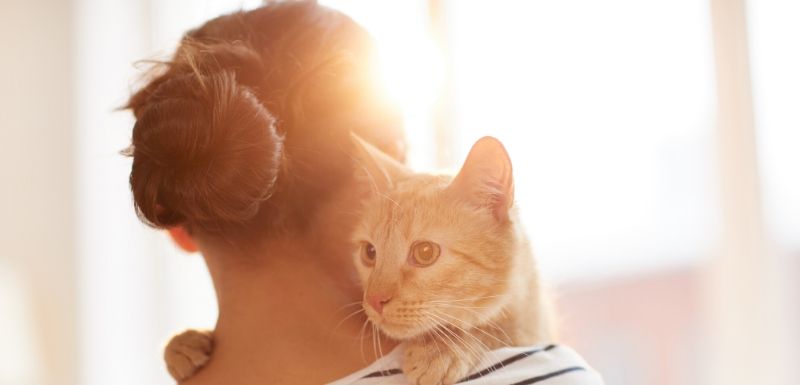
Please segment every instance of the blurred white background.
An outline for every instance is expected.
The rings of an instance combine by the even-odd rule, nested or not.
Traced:
[[[545,278],[558,288],[564,335],[613,384],[800,384],[800,177],[800,50],[800,2],[772,0],[545,0],[529,1],[423,0],[322,0],[352,16],[374,34],[383,58],[383,82],[405,111],[412,166],[423,171],[458,167],[473,141],[484,135],[498,136],[507,146],[514,162],[518,201]],[[145,66],[136,61],[167,57],[184,31],[224,12],[257,6],[260,1],[6,0],[0,1],[0,39],[4,48],[0,71],[0,181],[0,215],[0,384],[171,384],[161,362],[161,346],[171,333],[189,327],[213,327],[216,315],[213,291],[200,257],[178,253],[165,236],[144,226],[135,218],[127,182],[131,162],[118,154],[128,143],[133,122],[129,112],[119,111]]]

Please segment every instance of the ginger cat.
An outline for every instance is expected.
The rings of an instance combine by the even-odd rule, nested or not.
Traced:
[[[548,307],[543,298],[531,249],[517,217],[511,162],[506,150],[496,138],[484,137],[475,143],[459,173],[454,177],[413,173],[404,166],[355,136],[355,158],[373,191],[364,203],[360,222],[352,235],[357,248],[354,260],[364,291],[363,307],[370,321],[385,335],[405,342],[403,371],[410,383],[418,385],[454,384],[470,374],[484,353],[503,346],[529,345],[552,340]],[[192,375],[205,362],[212,336],[195,331],[187,331],[173,338],[164,355],[171,374],[180,381]]]
[[[360,162],[374,186],[374,193],[365,203],[361,222],[356,229],[353,240],[359,245],[355,261],[364,290],[364,308],[369,319],[386,335],[405,342],[403,371],[412,384],[454,384],[468,375],[484,352],[504,346],[528,345],[549,340],[551,332],[530,247],[519,223],[514,205],[514,188],[510,158],[502,144],[494,138],[484,137],[475,143],[459,173],[454,177],[412,173],[402,165],[357,138]]]

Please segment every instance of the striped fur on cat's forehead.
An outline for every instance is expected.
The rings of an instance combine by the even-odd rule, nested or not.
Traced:
[[[445,189],[453,178],[449,176],[417,174],[394,182],[391,190],[374,194],[365,204],[366,209],[362,218],[362,224],[372,237],[377,237],[379,231],[398,231],[405,236],[410,236],[414,228],[425,227],[434,221],[430,211],[430,207],[437,204],[442,200]]]
[[[415,241],[424,240],[436,241],[465,254],[471,250],[489,250],[496,262],[501,262],[508,257],[508,245],[510,234],[502,229],[505,225],[497,222],[480,210],[474,208],[447,189],[453,180],[451,176],[441,175],[415,174],[394,182],[391,190],[374,194],[365,204],[362,218],[354,240],[370,240],[382,249],[388,246],[396,248],[405,248]],[[392,250],[397,254],[403,250]]]

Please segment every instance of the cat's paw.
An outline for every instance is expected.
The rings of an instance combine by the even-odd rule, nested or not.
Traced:
[[[406,347],[404,354],[403,371],[410,383],[416,385],[452,385],[469,374],[471,367],[470,360],[456,354],[440,346],[438,347],[433,344],[414,344]]]
[[[169,373],[176,381],[181,382],[189,378],[208,362],[213,349],[213,336],[211,331],[189,329],[173,337],[166,346],[164,353],[164,357],[167,367]]]

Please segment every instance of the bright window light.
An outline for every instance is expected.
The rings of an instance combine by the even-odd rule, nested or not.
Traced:
[[[437,145],[431,123],[431,84],[440,85],[441,59],[430,53],[430,28],[423,2],[325,1],[353,16],[370,30],[381,48],[382,57],[391,63],[389,79],[403,86],[399,92],[406,114],[412,167],[423,170],[442,166],[433,160],[445,158],[447,167],[458,167],[472,143],[483,135],[496,135],[507,145],[514,162],[519,207],[534,241],[534,248],[545,270],[557,280],[660,268],[684,264],[710,252],[714,239],[713,147],[714,97],[708,4],[691,0],[663,1],[608,0],[493,1],[490,7],[485,1],[445,1],[444,21],[452,55],[452,138]],[[415,66],[426,61],[437,64]]]
[[[800,51],[796,48],[800,43],[800,25],[796,22],[800,14],[800,2],[765,0],[749,3],[748,10],[752,76],[756,126],[758,130],[758,136],[760,169],[764,192],[765,213],[770,232],[774,233],[774,241],[781,247],[795,251],[800,249],[800,180],[797,169],[800,163],[800,87]]]

